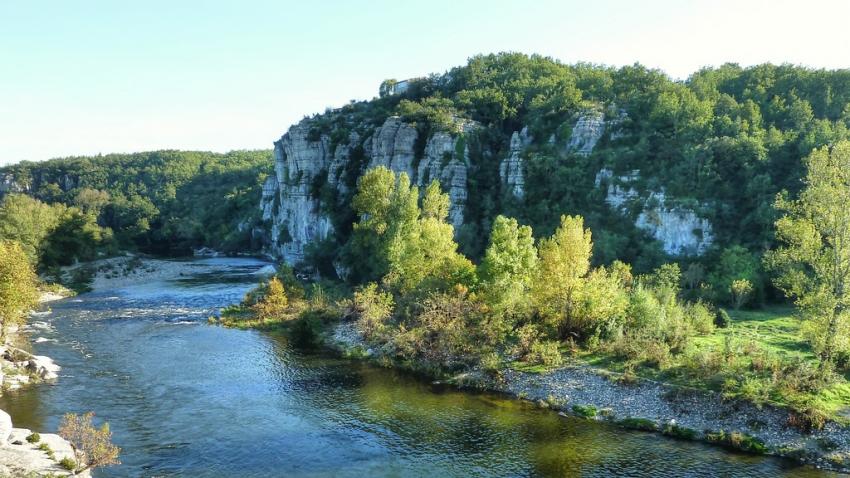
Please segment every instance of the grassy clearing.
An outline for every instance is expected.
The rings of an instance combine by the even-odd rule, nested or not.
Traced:
[[[722,392],[763,405],[792,406],[794,398],[764,387],[764,374],[760,377],[752,371],[760,367],[759,358],[766,357],[786,363],[798,363],[817,368],[817,358],[800,334],[801,322],[795,315],[793,308],[776,306],[754,311],[730,311],[731,323],[727,328],[716,328],[711,334],[694,337],[685,351],[672,356],[669,362],[663,365],[630,362],[601,350],[573,352],[578,362],[599,368],[652,380],[703,390]],[[850,422],[850,373],[843,371],[843,378],[808,396],[830,418],[846,423]],[[695,358],[711,354],[730,357],[721,367],[707,372]],[[516,370],[533,373],[544,373],[548,367],[517,362],[510,365]],[[737,389],[730,386],[730,380],[738,380]],[[564,347],[564,354],[571,352]]]

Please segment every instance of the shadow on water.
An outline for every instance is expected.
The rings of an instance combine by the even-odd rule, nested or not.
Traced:
[[[220,260],[220,271],[117,293],[96,293],[54,304],[52,313],[42,318],[51,328],[33,330],[31,335],[51,340],[34,345],[37,352],[53,357],[63,368],[58,384],[33,387],[0,397],[0,407],[10,412],[17,426],[54,431],[63,412],[94,410],[98,417],[111,422],[115,441],[124,449],[121,466],[106,469],[95,476],[135,477],[418,476],[653,476],[830,476],[817,470],[797,467],[783,460],[735,454],[720,449],[568,418],[493,394],[463,392],[431,384],[401,372],[293,349],[284,337],[253,331],[240,331],[205,325],[206,317],[227,304],[238,301],[257,280],[252,273],[264,263]]]

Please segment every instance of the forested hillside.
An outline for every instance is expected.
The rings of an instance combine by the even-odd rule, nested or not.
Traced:
[[[462,252],[479,262],[496,214],[506,214],[531,227],[538,239],[554,232],[562,214],[581,214],[594,232],[594,264],[609,264],[617,258],[631,263],[641,273],[675,259],[681,264],[686,286],[712,290],[692,291],[729,303],[731,281],[745,277],[755,285],[757,301],[770,294],[760,257],[773,243],[774,203],[779,192],[797,193],[802,185],[803,159],[814,149],[847,138],[850,121],[850,71],[815,70],[789,65],[762,65],[746,68],[730,64],[698,71],[685,81],[674,81],[663,72],[638,65],[616,68],[587,64],[565,65],[544,57],[513,54],[472,57],[468,64],[439,75],[399,82],[390,79],[381,86],[381,98],[353,103],[301,121],[277,145],[279,196],[266,199],[267,217],[278,217],[272,237],[289,262],[303,261],[327,272],[346,269],[356,274],[368,265],[357,263],[361,255],[345,253],[355,216],[350,203],[357,179],[365,170],[382,164],[409,175],[420,188],[436,177],[452,198],[452,216]],[[317,202],[293,206],[305,193]],[[412,143],[412,151],[399,152],[404,141]]]
[[[253,229],[257,224],[257,203],[262,182],[271,170],[270,151],[234,151],[225,154],[187,151],[157,151],[140,153],[54,159],[42,162],[27,162],[0,168],[0,196],[4,196],[0,216],[0,230],[4,238],[18,240],[34,254],[40,255],[42,264],[50,266],[94,258],[96,250],[136,249],[148,252],[174,254],[190,253],[192,247],[206,246],[232,252],[257,250],[258,242],[252,240]],[[21,193],[36,199],[23,198]]]

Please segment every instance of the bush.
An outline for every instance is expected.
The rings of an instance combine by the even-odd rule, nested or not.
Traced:
[[[289,332],[290,339],[296,346],[304,348],[314,348],[321,345],[321,334],[324,328],[323,319],[315,314],[307,313],[302,313],[294,322]]]
[[[392,295],[386,292],[379,290],[377,284],[370,283],[354,293],[349,309],[349,314],[355,317],[357,321],[357,328],[366,340],[372,340],[382,333],[388,321],[392,315],[394,307],[394,303]]]
[[[121,450],[111,442],[111,435],[109,424],[105,423],[98,429],[92,423],[93,413],[89,412],[81,416],[74,414],[66,414],[63,418],[59,428],[59,435],[70,442],[74,452],[77,464],[82,465],[83,469],[95,468],[120,463],[118,459]]]
[[[540,341],[534,343],[531,348],[531,352],[527,360],[531,363],[543,365],[549,367],[555,367],[561,365],[563,362],[563,358],[560,352],[558,342],[554,341]]]
[[[624,428],[645,431],[658,431],[658,426],[655,421],[647,419],[641,418],[633,418],[629,417],[621,420],[616,423]]]
[[[35,433],[33,433],[26,437],[26,441],[32,444],[40,442],[41,438],[39,434],[34,432]]]
[[[698,435],[697,431],[690,428],[685,427],[681,427],[675,424],[669,423],[663,428],[662,432],[666,435],[672,436],[677,438],[691,440],[695,440]]]
[[[730,326],[732,322],[731,318],[728,313],[725,309],[720,308],[717,312],[715,319],[715,325],[719,328],[726,328]]]
[[[71,471],[75,471],[77,467],[77,463],[72,459],[68,457],[66,457],[61,460],[60,459],[59,465],[66,470]]]
[[[691,324],[696,332],[701,335],[707,335],[714,331],[714,315],[708,307],[703,302],[697,302],[687,307],[687,316]]]
[[[706,431],[706,440],[710,442],[734,449],[751,453],[760,454],[765,454],[768,450],[764,442],[757,438],[749,435],[738,432],[727,433],[722,430],[715,432]]]
[[[575,415],[584,418],[595,418],[598,412],[597,408],[591,405],[581,405],[577,404],[572,406],[572,410]]]

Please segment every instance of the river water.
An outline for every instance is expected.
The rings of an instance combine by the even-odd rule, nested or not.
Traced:
[[[831,475],[779,459],[736,454],[712,447],[565,417],[492,394],[473,394],[435,386],[404,374],[351,361],[294,350],[282,336],[207,325],[206,318],[223,306],[236,302],[258,279],[253,273],[266,264],[252,259],[205,259],[216,271],[169,282],[152,282],[130,289],[93,293],[53,303],[51,313],[37,316],[30,327],[36,353],[50,356],[63,367],[57,384],[42,384],[0,397],[0,407],[11,414],[16,426],[54,432],[63,413],[92,411],[111,423],[114,441],[123,448],[121,465],[97,471],[95,477],[260,477],[402,476],[423,477],[514,476],[634,476],[638,477],[709,476],[774,477]]]

